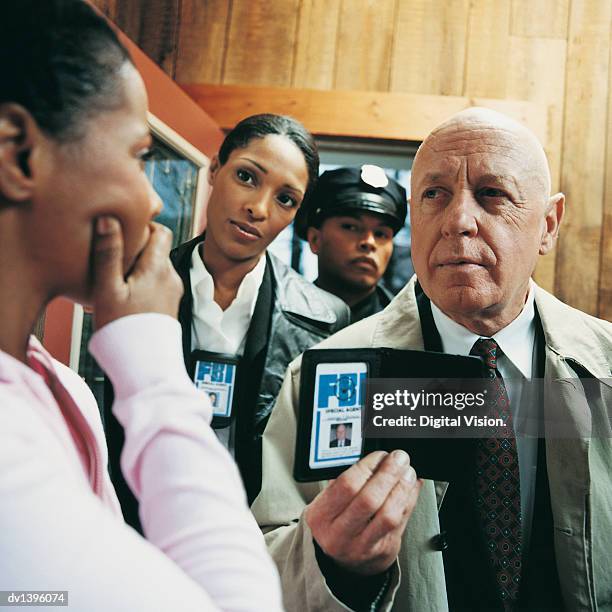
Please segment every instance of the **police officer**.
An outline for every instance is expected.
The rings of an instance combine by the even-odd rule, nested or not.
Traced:
[[[344,167],[324,172],[320,177],[307,206],[300,209],[295,225],[297,234],[308,241],[312,252],[318,256],[318,277],[314,284],[346,301],[351,309],[351,318],[354,322],[381,311],[392,299],[392,294],[379,282],[388,266],[393,250],[393,237],[404,224],[407,213],[407,199],[405,189],[392,179],[378,166],[367,164],[360,168]]]

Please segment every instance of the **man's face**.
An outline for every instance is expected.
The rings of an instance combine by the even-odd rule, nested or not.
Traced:
[[[346,437],[346,428],[343,424],[339,424],[336,430],[336,439],[339,440],[344,440]]]
[[[384,274],[393,251],[393,230],[384,216],[373,213],[357,213],[353,215],[334,216],[324,220],[320,228],[309,227],[308,232],[308,239],[312,252],[318,256],[319,274],[336,280],[346,286],[361,290],[373,288]]]
[[[472,124],[444,130],[428,139],[417,156],[412,173],[411,223],[412,227],[412,255],[416,273],[425,292],[440,309],[465,326],[465,320],[499,319],[508,323],[520,312],[528,291],[529,279],[535,267],[538,256],[550,249],[551,242],[546,239],[548,198],[546,178],[534,170],[539,167],[523,137],[512,132],[483,125]]]

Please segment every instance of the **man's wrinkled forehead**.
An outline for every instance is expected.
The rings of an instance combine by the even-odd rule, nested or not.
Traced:
[[[413,165],[413,179],[420,180],[427,176],[456,177],[464,168],[470,180],[474,180],[483,175],[502,178],[526,186],[531,182],[548,192],[548,171],[546,166],[542,164],[541,153],[536,145],[521,134],[512,129],[475,123],[448,125],[434,131],[428,136],[419,149]]]
[[[429,163],[438,162],[442,165],[455,166],[461,163],[461,158],[472,157],[479,159],[489,159],[493,162],[511,166],[516,164],[517,170],[524,166],[526,151],[517,137],[510,131],[498,128],[481,126],[472,126],[468,127],[440,130],[433,133],[425,140],[414,163],[418,163],[420,157],[426,157]]]

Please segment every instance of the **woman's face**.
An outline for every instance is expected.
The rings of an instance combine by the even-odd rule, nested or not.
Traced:
[[[141,77],[131,64],[126,63],[119,74],[123,89],[123,104],[115,110],[103,111],[89,120],[84,137],[76,142],[63,144],[50,140],[41,152],[40,174],[33,202],[37,217],[33,229],[34,244],[32,255],[41,258],[55,283],[54,291],[80,301],[87,301],[93,281],[90,270],[90,263],[94,221],[100,215],[112,215],[120,221],[124,240],[124,271],[128,271],[149,239],[149,222],[161,211],[161,201],[145,176],[143,158],[151,143],[147,120],[147,96]]]
[[[246,147],[234,149],[225,164],[221,166],[215,157],[208,177],[213,188],[207,210],[207,242],[210,237],[226,259],[236,262],[257,259],[280,232],[291,223],[304,196],[308,185],[308,169],[302,152],[288,137],[277,135],[269,135],[262,138],[253,138]]]

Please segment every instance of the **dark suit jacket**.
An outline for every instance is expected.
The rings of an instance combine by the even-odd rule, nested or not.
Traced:
[[[330,442],[330,448],[334,448],[338,447],[338,441],[339,440],[335,439]],[[351,440],[347,438],[345,438],[345,442],[344,447],[350,447],[351,445]]]

